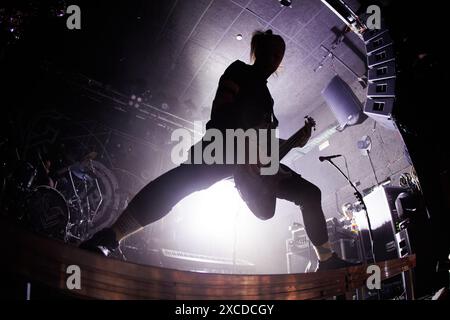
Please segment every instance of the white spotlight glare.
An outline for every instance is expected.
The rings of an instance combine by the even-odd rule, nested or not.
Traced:
[[[190,212],[185,226],[189,231],[193,238],[198,238],[207,239],[220,246],[231,247],[237,230],[237,224],[238,214],[246,207],[232,181],[224,180],[215,184],[208,189],[192,194],[183,204],[184,211]]]

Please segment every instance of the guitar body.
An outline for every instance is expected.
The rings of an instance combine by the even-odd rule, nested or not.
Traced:
[[[241,165],[235,169],[234,176],[235,185],[239,192],[241,197],[255,216],[262,220],[266,220],[271,218],[275,215],[276,197],[272,183],[267,179],[267,176],[262,176],[247,166]]]
[[[234,177],[235,185],[239,192],[241,197],[255,216],[262,220],[266,220],[271,218],[275,215],[276,201],[276,194],[275,190],[277,182],[277,179],[272,176],[261,175],[259,169],[258,165],[238,165],[234,173]],[[280,146],[279,155],[280,160],[296,145],[296,141],[302,139],[302,135],[312,128],[315,128],[315,121],[310,117],[305,117],[306,119],[304,127],[287,140]],[[281,165],[279,170],[282,170]]]

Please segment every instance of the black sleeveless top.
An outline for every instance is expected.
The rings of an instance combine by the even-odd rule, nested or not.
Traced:
[[[278,121],[273,112],[273,108],[274,102],[267,86],[267,80],[260,74],[256,68],[239,60],[237,60],[229,66],[221,77],[219,83],[228,80],[232,81],[240,87],[234,103],[228,105],[220,106],[220,112],[214,108],[214,101],[211,114],[211,118],[206,125],[206,129],[215,128],[220,130],[241,128],[245,130],[263,124],[268,125],[272,123],[273,128],[278,127]]]

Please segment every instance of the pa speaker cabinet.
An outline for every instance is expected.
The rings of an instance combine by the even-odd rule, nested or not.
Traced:
[[[363,34],[363,40],[366,44],[366,46],[369,42],[383,34],[388,33],[388,29],[386,29],[382,27],[383,28],[378,29],[368,30]]]
[[[378,65],[382,64],[395,60],[395,52],[392,44],[388,46],[383,48],[375,51],[367,55],[367,63],[369,68],[372,68]]]
[[[391,78],[393,79],[387,79],[371,83],[369,83],[367,95],[370,98],[394,98],[395,96],[395,78]]]
[[[396,68],[395,61],[391,61],[386,63],[378,65],[373,68],[368,70],[368,79],[369,83],[372,83],[383,80],[395,78],[396,76]]]
[[[405,192],[405,188],[389,186],[379,186],[374,188],[372,192],[364,196],[364,201],[367,207],[367,212],[370,219],[372,229],[374,244],[374,254],[377,261],[383,261],[398,258],[398,254],[396,237],[398,220],[395,204],[395,200],[400,193]],[[368,224],[366,219],[365,212],[362,211],[355,214],[355,218],[361,234],[362,245],[367,257],[367,250],[370,250],[370,240],[368,228]]]
[[[325,89],[321,92],[324,99],[338,121],[342,129],[347,125],[353,125],[357,123],[362,112],[362,107],[360,102],[346,82],[345,82],[338,76],[334,76]]]
[[[371,118],[384,127],[388,129],[392,130],[396,129],[396,125],[392,117],[393,108],[394,108],[395,99],[391,98],[378,98],[372,99],[368,98],[366,102],[364,108],[364,113]]]
[[[366,50],[367,54],[372,54],[374,51],[382,49],[388,46],[393,44],[392,38],[390,36],[389,32],[385,32],[378,35],[370,40],[366,42]]]

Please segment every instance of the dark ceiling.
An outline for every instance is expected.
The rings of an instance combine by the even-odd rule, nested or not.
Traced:
[[[303,116],[323,103],[319,93],[336,72],[350,83],[357,81],[355,77],[337,62],[326,61],[324,68],[314,72],[325,53],[321,45],[329,48],[344,28],[344,24],[319,0],[293,0],[292,8],[282,7],[277,0],[200,0],[198,1],[168,1],[143,5],[141,10],[136,10],[134,18],[142,27],[136,29],[136,33],[130,36],[125,43],[117,43],[118,46],[125,46],[129,48],[121,59],[133,59],[127,63],[128,73],[134,76],[137,82],[151,89],[156,105],[166,101],[173,111],[194,120],[205,120],[208,115],[219,77],[230,63],[237,59],[249,63],[249,43],[253,32],[258,29],[270,29],[283,36],[287,44],[287,52],[279,74],[268,82],[276,103],[276,112],[282,118],[288,119],[297,114]],[[348,39],[337,48],[336,52],[359,76],[365,72],[362,43],[356,36],[347,33]],[[243,36],[242,40],[235,39],[238,34]],[[356,10],[357,5],[351,3]]]
[[[18,46],[25,46],[20,52],[23,61],[28,61],[30,67],[37,64],[31,60],[47,60],[64,69],[78,72],[103,83],[127,95],[149,93],[153,96],[148,102],[159,109],[164,102],[169,106],[168,111],[190,120],[207,120],[219,77],[230,63],[237,59],[249,63],[249,45],[252,33],[258,29],[270,29],[283,36],[287,44],[286,54],[279,73],[268,81],[275,103],[275,112],[282,122],[281,129],[298,127],[297,121],[325,103],[319,94],[336,72],[359,93],[363,93],[354,75],[342,66],[340,62],[328,58],[320,70],[314,71],[319,65],[325,52],[321,46],[330,48],[344,29],[344,24],[319,0],[294,0],[291,8],[281,6],[277,0],[195,0],[144,1],[118,2],[111,5],[109,1],[73,1],[81,7],[81,30],[67,30],[65,17],[45,20],[30,26]],[[335,54],[360,76],[366,72],[363,43],[357,36],[350,32],[345,34],[345,40],[335,49]],[[346,1],[354,10],[358,9],[358,1]],[[235,38],[239,33],[243,36],[242,41]]]

